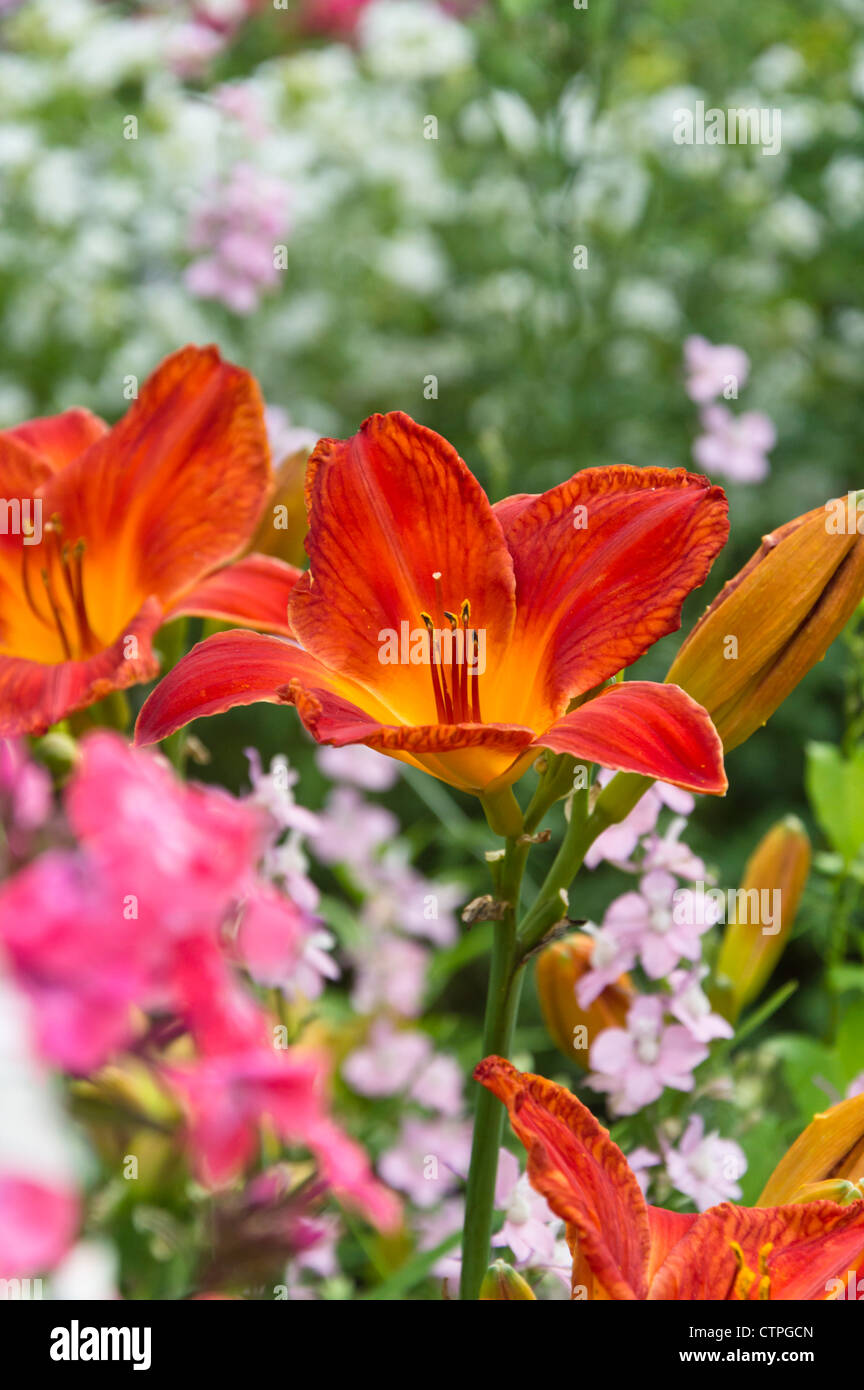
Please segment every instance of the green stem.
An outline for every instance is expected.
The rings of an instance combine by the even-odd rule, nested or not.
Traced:
[[[484,1088],[479,1088],[475,1109],[472,1149],[467,1185],[460,1296],[461,1300],[476,1300],[489,1263],[497,1167],[503,1129],[504,1110],[497,1098]],[[522,875],[529,847],[510,839],[507,845],[500,881],[500,895],[511,904],[506,916],[495,928],[483,1037],[483,1057],[495,1054],[507,1057],[511,1050],[522,977],[521,962],[516,939],[516,926]]]

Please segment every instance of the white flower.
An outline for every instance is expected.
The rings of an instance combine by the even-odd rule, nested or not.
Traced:
[[[412,80],[441,76],[472,64],[474,49],[473,38],[465,27],[434,4],[423,0],[377,0],[362,12],[358,28],[360,46],[371,72],[378,77],[393,80]]]

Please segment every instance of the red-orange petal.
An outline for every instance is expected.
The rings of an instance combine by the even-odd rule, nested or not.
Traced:
[[[86,409],[76,407],[57,415],[35,418],[5,432],[32,449],[51,465],[51,471],[61,471],[108,431],[108,425],[101,419]]]
[[[279,637],[237,630],[217,634],[198,644],[172,668],[159,683],[143,706],[136,725],[136,743],[149,744],[162,740],[194,719],[221,713],[235,706],[263,702],[280,702],[288,698],[286,689],[295,679],[317,694],[328,689],[335,695],[354,690],[298,646]],[[372,729],[377,727],[376,714],[364,716]],[[381,707],[376,704],[372,707],[377,713]]]
[[[274,556],[251,554],[216,571],[185,592],[166,612],[166,621],[181,615],[193,615],[246,625],[260,630],[292,636],[287,614],[288,598],[302,571]]]
[[[510,637],[515,616],[513,567],[500,526],[480,485],[448,441],[399,412],[371,417],[349,441],[322,440],[311,455],[307,479],[311,528],[306,543],[312,571],[299,582],[291,597],[290,620],[299,642],[326,664],[375,691],[404,724],[431,724],[437,717],[429,666],[407,663],[381,664],[383,632],[424,631],[422,614],[427,612],[436,627],[446,628],[445,609],[458,615],[466,598],[470,603],[470,623],[486,632],[487,667],[482,686],[494,687],[500,657]]]
[[[507,543],[513,556],[517,586],[517,614],[510,679],[529,668],[537,674],[525,697],[528,706],[545,707],[553,718],[573,696],[584,693],[633,663],[658,639],[679,627],[683,601],[705,578],[728,533],[727,504],[723,490],[684,470],[614,466],[586,470],[521,506],[502,504]]]
[[[636,1179],[623,1154],[584,1105],[562,1087],[532,1074],[519,1073],[508,1061],[492,1055],[476,1067],[474,1076],[506,1104],[514,1131],[528,1152],[528,1174],[532,1184],[578,1239],[580,1251],[608,1298],[629,1300],[646,1298],[651,1239],[647,1206]]]
[[[672,1250],[653,1279],[648,1296],[651,1300],[757,1300],[762,1272],[769,1282],[763,1291],[773,1300],[826,1300],[836,1295],[836,1279],[845,1286],[848,1272],[858,1269],[864,1255],[864,1200],[842,1207],[829,1201],[754,1209],[724,1204],[702,1213]],[[736,1283],[740,1268],[734,1245],[738,1245],[744,1265],[754,1276],[747,1289]]]
[[[48,664],[19,657],[0,655],[0,737],[12,737],[24,734],[42,734],[53,724],[73,711],[87,707],[114,691],[151,680],[158,671],[158,662],[152,650],[152,636],[162,621],[162,611],[157,601],[149,599],[112,644],[87,659]]]
[[[637,681],[614,684],[555,723],[537,739],[537,745],[559,753],[566,753],[613,769],[641,774],[701,793],[723,794],[727,788],[722,743],[706,711],[677,686]]]
[[[113,635],[129,613],[151,593],[167,604],[203,576],[241,551],[256,525],[270,481],[269,454],[260,393],[250,374],[221,360],[218,349],[189,346],[165,359],[143,385],[139,396],[122,420],[51,480],[45,490],[45,514],[60,513],[66,538],[87,541],[84,574],[88,609],[101,636]]]

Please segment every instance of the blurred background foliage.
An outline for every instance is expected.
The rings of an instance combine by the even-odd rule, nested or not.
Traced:
[[[381,24],[345,37],[309,32],[302,4],[277,14],[264,5],[227,47],[201,68],[166,58],[171,6],[27,0],[0,23],[0,425],[81,402],[114,419],[124,410],[123,385],[186,340],[213,341],[258,377],[267,401],[316,434],[349,434],[369,412],[402,409],[451,440],[494,497],[547,488],[582,467],[613,462],[690,467],[699,413],[684,391],[681,342],[692,332],[746,349],[752,370],[738,407],[769,413],[779,435],[765,482],[728,484],[733,536],[703,591],[689,602],[685,628],[774,525],[859,485],[864,333],[860,256],[864,190],[864,0],[729,0],[709,8],[677,0],[592,0],[584,11],[562,0],[503,0],[472,5],[407,49]],[[822,840],[804,794],[804,747],[811,739],[838,743],[843,731],[843,652],[839,643],[761,733],[729,757],[730,795],[700,806],[689,831],[693,848],[731,885],[760,834],[776,818],[795,811]],[[189,228],[207,200],[216,201],[240,162],[287,189],[285,269],[244,314],[193,293],[184,277],[195,257]],[[492,841],[474,806],[445,788],[409,775],[393,795],[427,871],[474,865],[478,892],[486,888],[482,852]],[[285,753],[301,770],[300,796],[314,806],[324,792],[306,739],[292,713],[258,705],[197,727],[213,756],[203,775],[238,786],[245,774],[244,746]],[[780,107],[783,149],[772,157],[756,146],[679,146],[672,139],[673,111],[701,99],[707,105]],[[814,976],[831,898],[815,881],[779,978]],[[609,866],[584,877],[575,913],[592,918],[624,885]],[[483,971],[454,972],[444,1001],[451,1013],[479,1012]],[[819,1003],[802,990],[783,1015],[791,1026],[818,1027]],[[662,677],[679,640],[668,637],[640,665],[640,675]],[[255,114],[233,115],[223,100],[226,85],[242,84]],[[525,1009],[522,1042],[543,1050],[536,1005]],[[574,269],[574,246],[587,247],[588,267]],[[126,116],[137,116],[137,139],[124,139]],[[117,19],[138,18],[137,41]],[[477,953],[487,927],[457,957]]]

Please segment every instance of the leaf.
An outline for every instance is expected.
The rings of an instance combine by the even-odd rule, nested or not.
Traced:
[[[864,844],[864,743],[856,749],[851,759],[844,759],[840,749],[832,744],[811,742],[806,749],[806,787],[816,816],[830,843],[848,866],[855,860]]]

